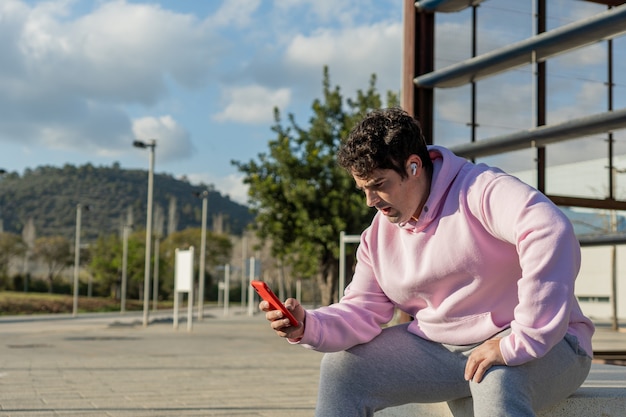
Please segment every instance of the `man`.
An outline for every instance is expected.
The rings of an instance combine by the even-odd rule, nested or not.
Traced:
[[[279,311],[270,311],[264,301],[260,305],[275,332],[291,341],[326,353],[322,362],[316,416],[372,416],[376,410],[411,402],[447,402],[452,410],[460,412],[470,406],[475,417],[514,416],[534,416],[536,411],[566,398],[580,386],[589,372],[593,323],[583,315],[574,294],[574,282],[580,266],[580,248],[570,222],[563,213],[540,192],[497,169],[469,162],[438,146],[427,147],[418,122],[399,108],[371,112],[356,126],[338,152],[338,163],[352,174],[357,185],[365,194],[367,204],[379,210],[369,227],[362,233],[353,279],[339,303],[307,312],[294,298],[285,303],[302,324],[292,327]],[[395,307],[413,316],[414,321],[383,329],[383,325],[391,320]]]

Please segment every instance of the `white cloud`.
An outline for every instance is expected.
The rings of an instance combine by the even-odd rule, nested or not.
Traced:
[[[186,175],[190,182],[196,184],[212,184],[222,195],[227,196],[232,200],[243,205],[248,205],[248,186],[243,183],[243,175],[239,174],[232,174],[225,176],[215,176],[211,174],[201,173],[194,173]]]
[[[284,61],[290,71],[299,74],[305,79],[314,75],[318,78],[324,65],[329,66],[333,83],[341,86],[342,90],[351,94],[358,89],[365,89],[371,73],[377,75],[377,87],[382,93],[388,90],[399,91],[401,86],[402,36],[402,24],[398,22],[383,22],[370,25],[337,29],[322,28],[309,36],[301,34],[294,37],[285,52]]]
[[[248,123],[261,123],[270,122],[273,118],[273,109],[275,106],[282,108],[288,105],[291,99],[291,93],[289,89],[283,88],[272,90],[266,87],[258,85],[249,85],[249,86],[229,88],[224,91],[222,95],[222,100],[224,103],[224,110],[214,116],[215,120],[222,122],[226,121]]]
[[[46,15],[35,7],[24,19],[22,25],[23,29],[19,44],[22,59],[34,81],[54,82],[60,92],[68,87],[71,91],[101,99],[148,104],[152,103],[165,93],[165,78],[169,76],[178,83],[190,87],[196,86],[205,81],[207,64],[212,62],[210,34],[202,30],[197,19],[189,15],[176,14],[151,5],[129,4],[120,0],[104,3],[93,12],[73,20],[57,19],[54,14]]]
[[[71,15],[76,2],[64,0],[36,3],[32,6],[18,0],[3,0],[0,5],[2,24],[0,28],[0,49],[3,59],[0,78],[0,140],[39,144],[60,148],[70,147],[105,153],[125,149],[131,136],[132,121],[124,107],[137,105],[143,111],[169,97],[171,83],[192,89],[206,83],[219,48],[215,36],[194,16],[174,13],[155,5],[128,3],[122,0],[98,3],[92,11],[77,17]]]
[[[279,0],[274,3],[277,9],[296,11],[305,9],[310,13],[323,22],[327,22],[333,20],[337,20],[343,22],[344,24],[351,23],[355,14],[355,4],[349,0]]]
[[[584,82],[578,82],[576,88],[572,88],[571,95],[567,95],[566,98],[572,98],[569,100],[563,100],[562,104],[548,113],[549,118],[548,123],[554,124],[581,117],[599,113],[606,111],[606,86],[598,83]],[[563,96],[567,93],[561,93]]]
[[[216,187],[221,190],[222,194],[229,196],[232,200],[244,205],[248,205],[248,186],[243,183],[243,176],[235,174],[231,174],[221,178],[216,181]]]
[[[244,27],[250,25],[252,21],[252,15],[257,10],[261,3],[261,0],[229,0],[222,3],[222,4],[218,11],[206,21],[210,24],[214,24],[223,27],[227,26]]]
[[[471,57],[471,26],[464,22],[448,22],[444,21],[437,25],[437,29],[435,37],[435,50],[437,51],[435,64],[436,68],[442,68],[452,64]],[[490,32],[486,31],[480,35],[484,43],[489,43],[490,36]]]
[[[557,13],[561,18],[558,26],[575,22],[594,16],[600,13],[606,12],[606,6],[599,4],[594,4],[594,2],[585,1],[576,3],[576,7],[572,7],[571,2],[561,0],[555,4],[555,11],[552,13]]]
[[[559,56],[559,61],[562,65],[576,68],[587,65],[600,65],[606,63],[608,54],[606,47],[606,43],[596,43],[580,49],[577,49],[573,51]]]
[[[337,22],[343,27],[353,26],[356,21],[367,21],[373,19],[381,20],[381,9],[387,8],[382,0],[362,0],[358,1],[350,0],[274,0],[274,6],[278,12],[289,14],[292,19],[297,15],[301,21],[313,20],[322,25],[328,24],[332,22]],[[388,9],[395,7],[401,8],[402,6],[395,0],[387,0]]]
[[[192,155],[194,147],[190,140],[189,133],[176,122],[170,115],[157,118],[151,117],[146,117],[134,120],[132,130],[137,140],[147,141],[156,138],[156,146],[155,155],[156,159],[166,162],[186,158]]]

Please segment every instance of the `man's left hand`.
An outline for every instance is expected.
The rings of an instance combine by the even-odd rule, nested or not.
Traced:
[[[465,372],[464,376],[466,380],[480,383],[488,369],[495,365],[505,365],[505,362],[502,356],[499,344],[500,340],[499,338],[497,339],[491,339],[486,341],[475,349],[470,355],[466,364]]]

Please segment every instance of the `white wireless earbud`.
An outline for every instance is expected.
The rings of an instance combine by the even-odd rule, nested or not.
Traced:
[[[411,163],[411,165],[412,175],[416,175],[417,168],[417,164],[415,163]]]

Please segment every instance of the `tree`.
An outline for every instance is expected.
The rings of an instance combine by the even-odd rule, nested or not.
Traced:
[[[113,297],[121,296],[119,290],[121,283],[123,256],[123,240],[116,234],[101,237],[92,245],[91,254],[91,259],[89,265],[89,269],[99,286],[104,289],[108,289],[109,294]],[[145,251],[145,231],[138,231],[128,235],[127,282],[128,297],[133,298],[140,299],[140,289],[143,290]]]
[[[109,288],[111,293],[115,295],[120,269],[121,261],[116,260],[121,254],[119,239],[116,235],[100,236],[91,246],[91,257],[88,268],[98,286],[105,288]]]
[[[49,284],[49,292],[52,294],[54,278],[60,273],[62,269],[70,265],[72,261],[71,256],[70,244],[69,240],[61,236],[48,236],[35,239],[34,256],[45,264],[48,270],[47,277]]]
[[[308,129],[300,127],[291,113],[288,117],[289,126],[283,126],[278,108],[274,110],[275,124],[272,129],[278,136],[269,142],[269,153],[258,154],[258,161],[252,160],[247,163],[232,161],[245,176],[243,181],[249,185],[249,202],[256,215],[255,225],[257,234],[263,241],[270,241],[272,252],[283,264],[292,266],[294,271],[303,277],[316,279],[322,295],[322,304],[328,304],[333,301],[336,288],[339,250],[339,236],[341,231],[348,233],[360,233],[371,219],[373,212],[366,206],[363,196],[356,190],[352,177],[336,164],[336,152],[342,140],[346,138],[353,125],[370,111],[381,107],[382,101],[376,89],[376,76],[372,74],[367,91],[357,91],[356,99],[347,99],[345,103],[338,86],[331,88],[328,69],[324,68],[322,100],[316,99],[312,104],[313,115],[309,121]],[[396,94],[389,92],[387,98],[388,106],[395,106],[398,102]]]
[[[0,281],[5,283],[8,276],[10,262],[13,258],[22,256],[26,253],[27,247],[25,243],[20,236],[12,233],[0,232]]]

